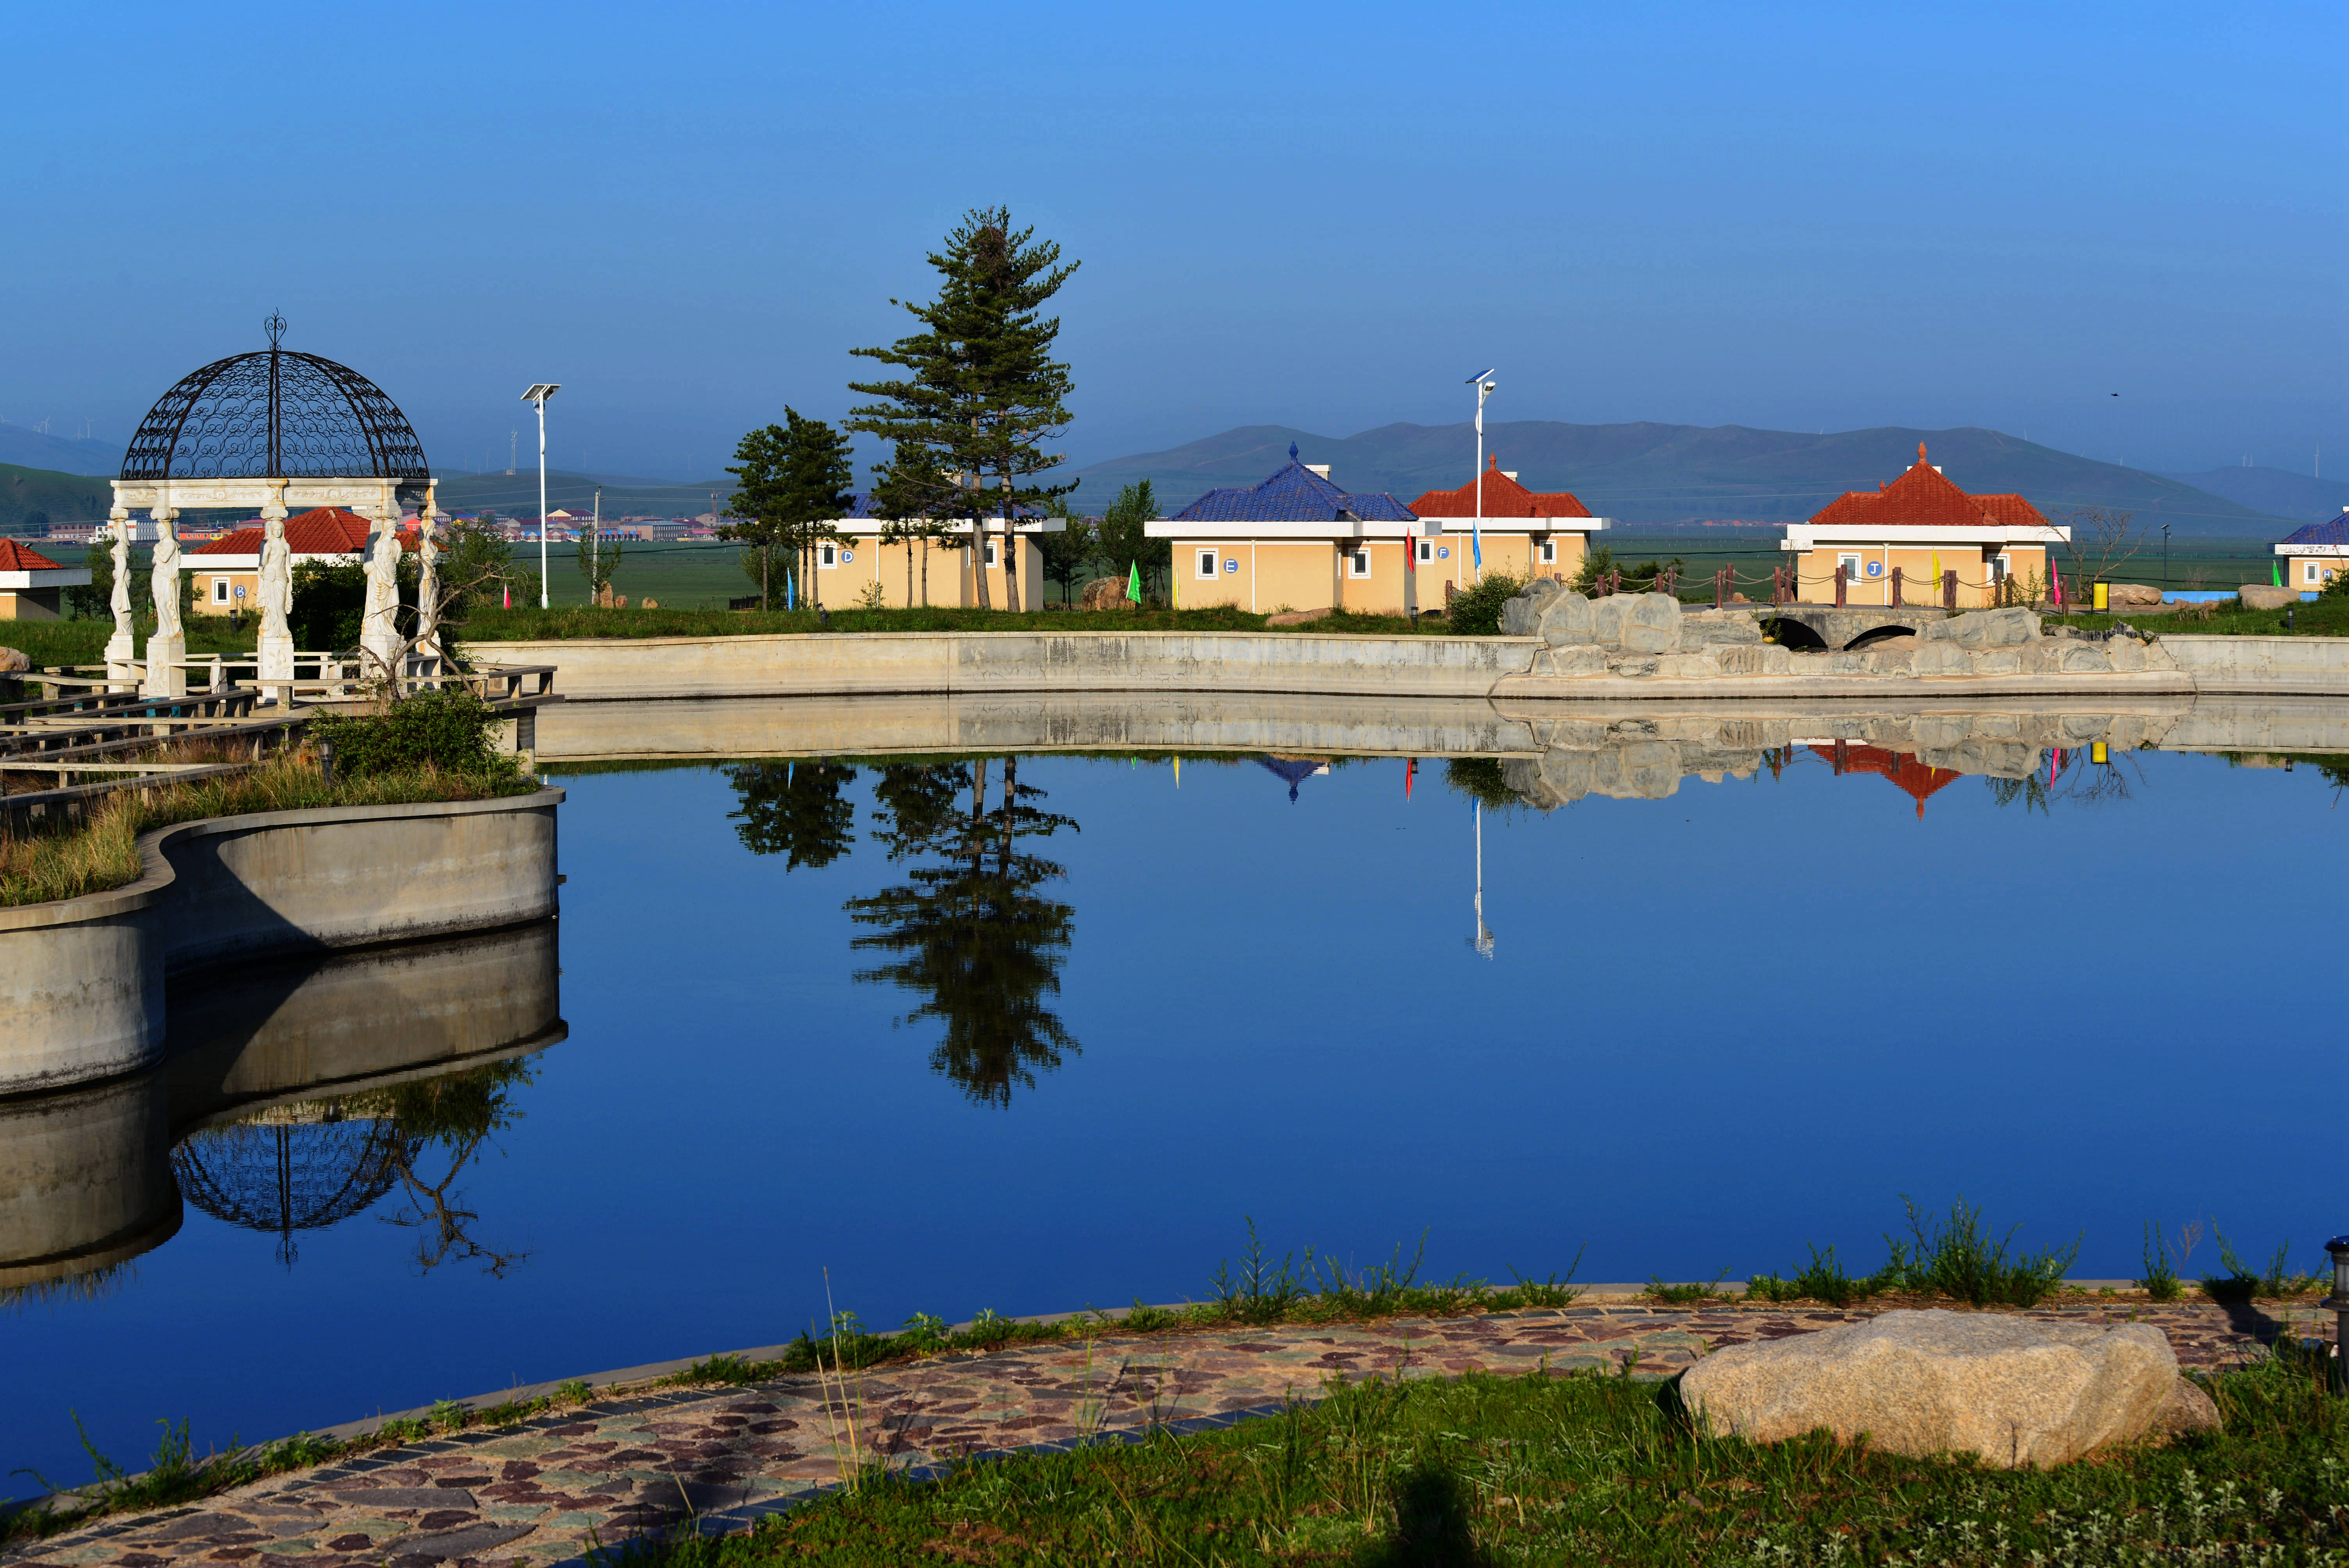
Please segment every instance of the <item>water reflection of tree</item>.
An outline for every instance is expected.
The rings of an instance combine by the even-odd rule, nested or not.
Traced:
[[[528,1256],[526,1252],[497,1250],[476,1238],[470,1230],[480,1213],[461,1206],[463,1195],[454,1183],[494,1136],[510,1129],[523,1114],[512,1103],[511,1091],[533,1080],[527,1063],[514,1059],[449,1077],[400,1086],[371,1098],[403,1133],[393,1153],[394,1171],[403,1193],[402,1206],[385,1217],[392,1224],[419,1231],[415,1260],[422,1272],[452,1261],[476,1263],[495,1278]]]
[[[945,1031],[931,1063],[979,1103],[1008,1107],[1014,1088],[1033,1088],[1037,1071],[1052,1071],[1080,1047],[1047,1003],[1060,992],[1060,969],[1073,934],[1073,910],[1038,891],[1065,874],[1064,868],[1023,849],[1022,842],[1078,826],[1071,818],[1041,810],[1045,791],[1018,781],[1018,758],[1005,758],[999,804],[988,809],[989,763],[885,768],[875,789],[875,830],[893,859],[919,859],[905,884],[846,902],[845,909],[856,923],[880,929],[854,939],[855,948],[890,954],[890,961],[855,975],[859,982],[896,985],[928,997],[900,1022],[936,1017]]]
[[[2134,758],[2116,757],[2107,763],[2092,763],[2086,748],[2064,749],[2058,761],[2051,751],[2052,768],[2043,763],[2021,778],[1991,777],[1985,779],[1995,804],[2002,808],[2020,802],[2027,812],[2035,810],[2045,815],[2058,800],[2084,806],[2116,804],[2132,799],[2131,772],[2142,782],[2142,773]]]
[[[855,777],[855,769],[826,762],[754,762],[728,767],[725,771],[738,796],[739,810],[729,815],[740,822],[739,837],[754,854],[785,854],[787,870],[822,868],[842,856],[854,843],[854,805],[844,791]]]

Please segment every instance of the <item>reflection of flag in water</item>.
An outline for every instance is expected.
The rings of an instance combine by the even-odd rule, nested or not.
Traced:
[[[2064,752],[2060,747],[2051,749],[2049,762],[2048,785],[2051,789],[2056,781]]]
[[[1411,799],[1416,766],[1416,758],[1407,759],[1405,778],[1405,797],[1407,802]]]

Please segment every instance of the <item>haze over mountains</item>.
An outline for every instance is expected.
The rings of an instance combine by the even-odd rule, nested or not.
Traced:
[[[1887,428],[1822,434],[1665,424],[1577,425],[1553,421],[1487,422],[1485,451],[1535,490],[1568,489],[1597,514],[1645,528],[1671,528],[1725,519],[1776,524],[1807,519],[1839,493],[1888,482],[1914,462],[1920,439],[1951,480],[1971,492],[2021,492],[2046,512],[2091,504],[2129,509],[2142,526],[2169,524],[2178,537],[2273,539],[2299,521],[2190,486],[2177,479],[2077,457],[1990,429]],[[1146,477],[1170,514],[1212,487],[1255,484],[1284,462],[1293,440],[1303,461],[1330,464],[1332,480],[1349,491],[1389,491],[1406,503],[1426,490],[1464,485],[1474,469],[1475,430],[1465,422],[1452,426],[1389,425],[1340,439],[1279,426],[1240,427],[1173,449],[1102,461],[1076,470],[1082,482],[1072,500],[1078,511],[1098,513],[1123,485]]]
[[[2160,474],[2095,461],[1979,427],[1929,431],[1898,427],[1823,433],[1651,423],[1580,425],[1552,421],[1488,422],[1485,450],[1535,490],[1572,490],[1595,513],[1646,529],[1673,529],[1730,520],[1772,525],[1806,519],[1839,493],[1888,481],[1912,462],[1920,440],[1952,480],[1971,491],[2021,492],[2049,514],[2086,504],[2127,509],[2151,530],[2168,522],[2177,538],[2276,539],[2303,522],[2335,516],[2349,503],[2349,482],[2248,466],[2192,474]],[[1284,426],[1244,426],[1167,450],[1112,459],[1072,470],[1082,483],[1070,500],[1078,511],[1099,515],[1126,482],[1150,478],[1164,512],[1172,513],[1211,487],[1255,484],[1283,463],[1293,440],[1305,461],[1331,464],[1332,478],[1348,490],[1388,490],[1407,502],[1426,490],[1466,483],[1475,461],[1473,427],[1395,424],[1338,438]],[[119,467],[121,451],[110,442],[58,437],[0,422],[0,465],[22,465],[0,496],[0,528],[21,525],[36,509],[57,522],[103,517],[108,501],[102,479]],[[549,505],[585,513],[597,484],[605,486],[605,515],[690,515],[708,511],[711,491],[731,493],[728,476],[690,483],[557,470],[550,472]],[[515,474],[445,472],[440,494],[450,511],[535,514],[537,478],[533,468]]]

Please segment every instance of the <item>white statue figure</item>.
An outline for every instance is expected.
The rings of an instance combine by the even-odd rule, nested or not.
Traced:
[[[109,527],[111,572],[110,606],[115,624],[105,652],[110,689],[120,690],[133,677],[136,651],[129,573],[131,520],[127,511],[117,509],[111,515]]]
[[[434,524],[440,520],[436,515],[419,518],[419,574],[417,623],[419,650],[439,658],[438,620],[440,588],[437,574],[437,563],[440,552],[435,537]]]
[[[259,598],[262,617],[258,642],[260,677],[263,681],[289,681],[293,679],[293,642],[288,623],[291,604],[291,551],[285,533],[285,518],[281,515],[269,515],[264,518],[265,534],[259,565]]]
[[[177,697],[184,693],[184,674],[178,662],[184,657],[185,646],[179,603],[181,557],[174,530],[173,512],[160,506],[152,511],[158,532],[150,580],[157,626],[148,641],[146,678],[142,689],[146,696]]]
[[[397,655],[400,640],[396,622],[398,597],[397,578],[399,546],[396,510],[383,515],[366,569],[366,592],[361,626],[361,646],[379,659],[386,674],[396,676],[399,672],[390,667]]]
[[[176,540],[173,514],[160,510],[156,514],[157,538],[150,573],[150,584],[157,621],[154,638],[178,643],[184,638],[180,609],[181,553]]]

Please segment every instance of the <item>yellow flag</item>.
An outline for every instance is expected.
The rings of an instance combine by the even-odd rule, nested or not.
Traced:
[[[1942,582],[1942,568],[1936,550],[1932,554],[1932,584],[1934,594],[1939,595]]]

